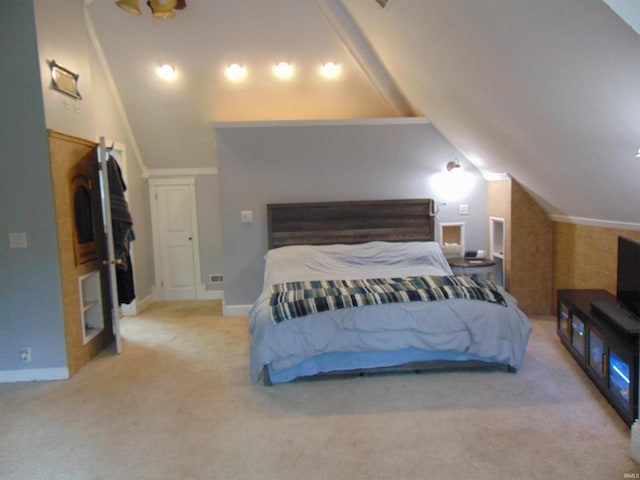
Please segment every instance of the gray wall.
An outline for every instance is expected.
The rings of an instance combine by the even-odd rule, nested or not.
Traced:
[[[442,174],[447,162],[457,156],[473,182],[473,189],[466,195],[441,207],[439,222],[465,221],[467,248],[487,249],[486,184],[480,175],[448,141],[430,124],[395,120],[387,123],[365,120],[359,124],[344,122],[335,125],[313,122],[287,123],[264,125],[218,125],[216,129],[220,195],[225,308],[245,306],[253,303],[261,291],[264,265],[263,257],[267,250],[266,204],[276,202],[354,200],[432,197],[441,202],[432,186],[433,176]],[[253,210],[254,223],[240,223],[241,210]],[[470,204],[470,216],[458,216],[459,203]]]
[[[218,186],[218,175],[201,175],[196,177],[196,198],[198,209],[197,213],[198,223],[200,264],[202,281],[207,290],[221,290],[220,283],[211,284],[208,277],[212,274],[222,274],[222,263],[220,229],[220,220]]]
[[[33,5],[21,0],[11,0],[3,2],[0,18],[0,76],[3,80],[3,86],[0,90],[0,143],[2,150],[0,165],[3,180],[0,197],[0,372],[24,369],[63,368],[67,367],[55,221],[47,139],[40,78]],[[9,249],[9,232],[23,232],[27,234],[28,249]],[[19,363],[19,348],[28,345],[32,348],[32,363]]]

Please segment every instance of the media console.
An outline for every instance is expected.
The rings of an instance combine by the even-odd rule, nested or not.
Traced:
[[[562,343],[625,422],[630,426],[638,416],[638,368],[640,329],[640,322],[619,307],[615,296],[604,290],[558,290],[557,333]]]

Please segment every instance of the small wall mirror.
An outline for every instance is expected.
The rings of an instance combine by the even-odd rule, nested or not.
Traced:
[[[52,85],[54,89],[79,100],[82,98],[78,90],[78,81],[79,75],[60,65],[55,60],[51,60],[49,63],[51,73]]]

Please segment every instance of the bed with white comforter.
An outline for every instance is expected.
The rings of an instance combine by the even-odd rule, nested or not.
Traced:
[[[476,299],[456,298],[367,305],[321,311],[280,321],[274,320],[272,309],[273,286],[289,282],[391,278],[423,276],[451,276],[452,272],[438,242],[370,242],[361,244],[316,246],[306,245],[287,246],[270,250],[265,257],[266,262],[263,291],[251,309],[249,330],[251,335],[250,362],[251,381],[257,382],[264,371],[265,383],[280,383],[321,373],[371,369],[434,361],[475,361],[504,365],[515,371],[521,366],[531,331],[529,319],[518,309],[515,299],[500,287],[496,287],[502,297],[502,304]]]

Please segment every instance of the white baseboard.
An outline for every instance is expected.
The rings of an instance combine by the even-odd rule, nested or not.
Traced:
[[[224,291],[222,290],[207,290],[204,295],[204,299],[209,300],[222,300],[223,298]]]
[[[125,304],[121,305],[121,314],[124,316],[134,316],[144,311],[153,301],[153,293],[151,293],[142,299],[135,298],[129,305]]]
[[[152,299],[155,302],[162,301],[163,299],[163,290],[161,286],[153,285],[151,289],[151,293]]]
[[[138,313],[136,300],[134,300],[129,304],[121,304],[120,307],[120,312],[122,316],[134,316]]]
[[[196,285],[195,289],[196,299],[198,300],[202,300],[206,299],[206,288],[205,284],[201,283]]]
[[[137,308],[136,312],[138,313],[142,313],[146,308],[152,304],[154,300],[153,297],[153,293],[151,293],[136,304]]]
[[[203,284],[197,284],[196,287],[196,300],[210,300],[223,299],[223,290],[206,290],[206,286]],[[152,286],[152,291],[149,303],[163,301],[163,291],[162,287],[156,286]]]
[[[6,370],[0,371],[0,383],[26,382],[35,381],[47,381],[62,380],[70,378],[68,368],[45,368],[43,369],[33,369],[11,370]]]
[[[223,305],[223,316],[244,316],[248,315],[252,305]]]

